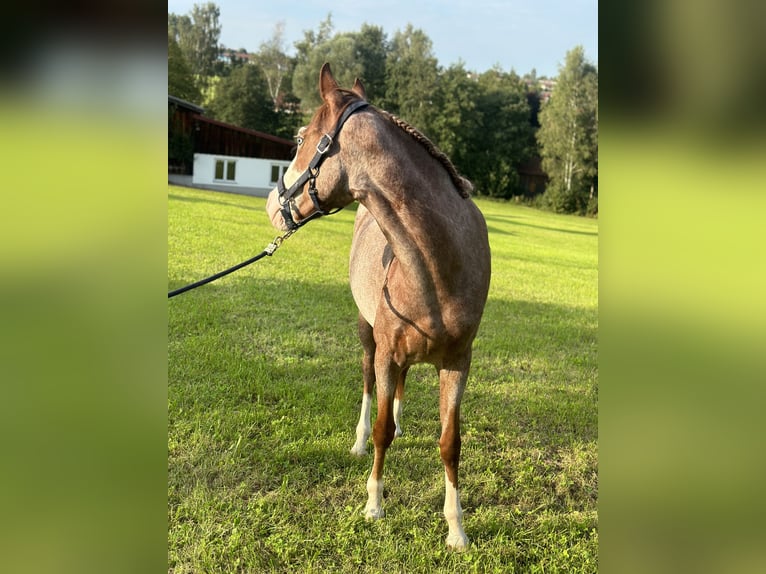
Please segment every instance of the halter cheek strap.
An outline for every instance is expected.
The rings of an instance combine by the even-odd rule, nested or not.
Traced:
[[[339,209],[329,212],[325,211],[321,208],[317,194],[316,181],[319,174],[319,168],[346,120],[354,113],[368,105],[367,101],[359,100],[346,107],[332,132],[324,134],[317,144],[315,153],[307,168],[288,189],[284,183],[284,174],[277,180],[277,187],[282,216],[289,230],[293,230],[319,217],[336,213]],[[315,210],[312,214],[298,222],[294,220],[292,210],[294,198],[308,181],[309,185],[308,191],[314,205]]]

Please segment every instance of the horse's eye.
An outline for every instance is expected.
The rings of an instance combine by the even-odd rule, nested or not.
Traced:
[[[302,136],[296,136],[295,140],[298,146],[299,146],[303,143],[304,139]]]

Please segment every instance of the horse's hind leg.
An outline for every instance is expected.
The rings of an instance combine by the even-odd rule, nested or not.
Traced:
[[[356,429],[356,441],[351,449],[351,453],[358,456],[366,456],[366,443],[371,432],[370,419],[370,410],[372,398],[372,391],[375,381],[374,361],[376,346],[373,336],[373,328],[359,313],[358,322],[358,334],[363,347],[364,353],[362,362],[363,380],[364,387],[360,417]]]
[[[447,368],[443,366],[439,369],[440,387],[440,415],[442,430],[439,444],[441,457],[445,471],[445,491],[444,512],[449,531],[446,541],[447,546],[456,549],[464,549],[468,544],[468,539],[463,529],[462,522],[463,515],[458,492],[458,470],[461,446],[460,427],[460,405],[470,365],[470,353],[466,360],[461,361],[457,368]]]

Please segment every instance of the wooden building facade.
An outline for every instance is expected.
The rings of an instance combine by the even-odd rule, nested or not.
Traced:
[[[541,157],[535,156],[519,164],[517,170],[520,180],[520,187],[523,191],[523,197],[528,198],[544,193],[548,180],[547,174],[543,171],[542,166]]]
[[[293,141],[250,129],[239,127],[204,116],[204,108],[168,94],[168,173],[192,174],[195,153],[200,154],[221,155],[238,157],[283,160],[291,160],[296,145]]]

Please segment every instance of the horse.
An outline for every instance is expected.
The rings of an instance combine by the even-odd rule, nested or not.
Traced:
[[[372,433],[374,460],[367,484],[366,519],[375,520],[383,517],[383,468],[386,453],[394,438],[400,436],[403,392],[408,369],[415,363],[432,363],[439,376],[440,453],[445,475],[444,513],[448,527],[446,546],[460,550],[468,547],[459,495],[458,469],[461,449],[460,406],[471,364],[473,341],[477,333],[489,290],[491,263],[487,226],[480,211],[470,197],[473,185],[458,173],[451,161],[426,136],[403,120],[368,103],[364,86],[357,78],[350,90],[340,88],[326,62],[319,73],[319,91],[322,101],[309,123],[298,131],[296,156],[267,198],[266,209],[273,227],[281,231],[293,231],[312,220],[334,212],[356,201],[358,205],[350,251],[349,282],[358,311],[358,334],[363,350],[362,366],[363,388],[361,411],[351,454],[364,456],[371,431],[370,414],[373,387],[377,385],[377,416]]]

